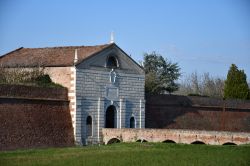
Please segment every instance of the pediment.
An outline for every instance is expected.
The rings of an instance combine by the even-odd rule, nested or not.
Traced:
[[[118,63],[117,66],[116,70],[121,70],[128,73],[140,74],[144,74],[144,71],[138,63],[137,63],[121,49],[116,45],[114,44],[109,47],[95,54],[84,60],[75,66],[79,69],[91,69],[104,70],[108,70],[108,72],[111,68],[107,66],[107,61],[110,56],[111,58],[111,56],[116,58]]]

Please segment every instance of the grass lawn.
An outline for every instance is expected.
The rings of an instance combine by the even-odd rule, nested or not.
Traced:
[[[172,165],[170,166],[179,165],[196,165],[200,166],[211,165],[213,166],[218,165],[234,165],[238,166],[243,165],[250,166],[250,145],[234,146],[189,145],[179,144],[155,143],[118,143],[118,144],[95,146],[65,148],[36,149],[37,150],[20,150],[16,151],[0,152],[0,166],[4,166],[21,165],[25,166],[36,165],[56,165],[60,166],[77,165],[98,165],[102,166],[109,165],[123,165],[130,166],[139,165],[143,166],[150,165],[148,166],[157,165]]]

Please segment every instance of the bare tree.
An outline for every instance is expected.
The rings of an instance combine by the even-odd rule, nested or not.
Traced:
[[[197,72],[193,72],[193,73],[187,76],[186,77],[180,84],[180,87],[178,92],[177,93],[177,94],[186,95],[197,95],[214,97],[221,98],[223,97],[224,83],[224,79],[217,77],[213,77],[208,73],[203,73],[202,75],[198,75]]]

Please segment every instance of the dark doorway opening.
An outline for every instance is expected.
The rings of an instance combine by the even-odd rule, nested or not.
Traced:
[[[130,128],[135,128],[135,119],[136,118],[132,117],[130,119]]]
[[[91,116],[88,116],[86,120],[87,130],[86,134],[87,132],[87,136],[92,136],[92,120]]]
[[[105,124],[105,128],[115,128],[115,118],[116,110],[115,106],[112,105],[108,107],[106,111]]]

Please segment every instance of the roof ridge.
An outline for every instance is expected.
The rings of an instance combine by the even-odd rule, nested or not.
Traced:
[[[112,45],[108,43],[108,44],[93,45],[88,45],[90,46],[85,45],[77,46],[60,46],[46,47],[40,47],[30,48],[26,48],[22,47],[22,48],[27,49],[54,49],[69,48],[74,48],[89,47],[94,47],[105,46]],[[15,50],[11,52],[17,51]]]
[[[16,49],[6,53],[2,55],[0,55],[0,58],[3,58],[4,56],[8,56],[7,55],[20,50],[23,49],[24,49],[24,47],[20,47]]]

